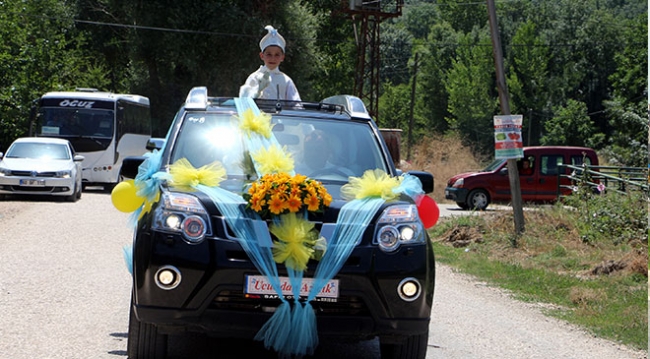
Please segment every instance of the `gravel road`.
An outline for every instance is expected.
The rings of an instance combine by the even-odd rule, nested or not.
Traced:
[[[126,358],[126,345],[130,288],[130,278],[122,257],[122,247],[131,242],[132,231],[127,225],[128,214],[120,213],[111,206],[109,194],[86,191],[78,203],[70,203],[48,199],[11,198],[0,203],[0,358],[15,359],[54,358],[78,359],[97,358]],[[647,358],[647,353],[630,349],[612,342],[596,338],[577,328],[541,314],[544,306],[518,302],[502,291],[455,272],[444,266],[438,266],[435,301],[430,330],[428,358],[501,358]],[[171,358],[230,358],[223,353],[236,351],[236,357],[274,357],[254,343],[216,341],[200,337],[170,338]],[[376,340],[353,345],[334,343],[323,340],[313,358],[378,358],[378,345]]]

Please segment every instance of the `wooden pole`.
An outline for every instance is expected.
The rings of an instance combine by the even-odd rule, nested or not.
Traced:
[[[503,64],[503,56],[501,46],[495,7],[494,0],[487,0],[489,19],[495,64],[500,105],[502,114],[505,115],[510,115],[509,98]],[[514,216],[515,232],[515,239],[512,245],[517,246],[516,240],[525,230],[521,192],[518,170],[516,163],[516,159],[508,159],[507,164]]]

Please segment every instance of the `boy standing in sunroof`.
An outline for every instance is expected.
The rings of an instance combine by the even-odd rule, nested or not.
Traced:
[[[285,57],[285,39],[276,31],[278,30],[269,25],[264,28],[269,32],[260,40],[260,59],[265,63],[258,70],[249,75],[245,83],[240,89],[239,97],[251,97],[255,98],[284,100],[301,101],[299,93],[292,79],[278,69]]]

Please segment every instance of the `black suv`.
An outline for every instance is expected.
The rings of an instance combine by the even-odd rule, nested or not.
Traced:
[[[319,103],[270,101],[248,99],[256,115],[237,106],[240,99],[209,97],[205,87],[193,88],[176,116],[161,148],[146,157],[125,159],[122,172],[126,178],[135,178],[135,186],[149,187],[151,201],[146,201],[135,230],[132,251],[133,287],[128,339],[128,354],[130,359],[166,356],[167,335],[186,331],[203,333],[214,336],[263,340],[266,346],[284,356],[311,354],[319,336],[342,337],[361,341],[379,337],[382,358],[425,358],[435,279],[434,256],[429,238],[420,218],[412,193],[401,192],[373,207],[362,203],[343,214],[351,199],[345,196],[345,187],[355,181],[363,191],[384,181],[406,182],[406,177],[416,180],[420,196],[433,191],[433,176],[426,172],[411,172],[404,174],[397,170],[379,129],[367,113],[360,99],[352,96],[334,96]],[[278,214],[282,203],[269,198],[256,206],[267,205],[265,215],[258,215],[252,202],[255,190],[260,191],[261,168],[274,155],[255,156],[261,145],[250,137],[257,126],[255,116],[270,120],[268,139],[278,144],[293,162],[293,173],[305,175],[299,178],[322,188],[313,210],[296,217],[304,219],[311,233],[318,233],[301,248],[311,254],[302,267],[278,260],[275,256],[279,241],[272,213]],[[300,346],[277,338],[290,330],[290,336],[311,333],[310,344]],[[305,328],[295,328],[295,306],[303,309]],[[217,162],[220,176],[218,185],[205,179]],[[173,177],[184,171],[197,181],[181,183]],[[318,267],[326,265],[332,272],[327,276]],[[276,330],[267,326],[275,315]],[[343,243],[352,243],[349,249],[339,250]],[[174,167],[178,162],[184,162],[185,170]],[[359,213],[368,216],[365,222],[358,219]],[[246,131],[242,126],[247,117],[249,121]],[[321,290],[312,290],[316,282]]]

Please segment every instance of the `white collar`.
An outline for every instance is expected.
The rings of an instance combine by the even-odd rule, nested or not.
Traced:
[[[265,66],[267,65],[262,65],[260,68],[261,71],[266,72],[273,74],[279,74],[282,72],[279,70],[279,66],[272,70]]]

